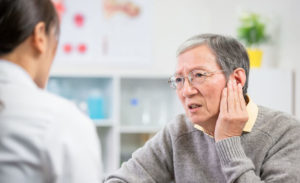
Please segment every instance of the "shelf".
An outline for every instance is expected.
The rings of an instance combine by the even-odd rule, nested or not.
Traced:
[[[87,114],[90,114],[91,118],[95,117],[110,118],[112,117],[112,102],[113,97],[112,91],[114,90],[113,85],[113,78],[107,77],[87,77],[65,76],[51,76],[48,83],[47,90],[51,92],[61,96],[75,103],[81,111]]]
[[[103,119],[99,120],[93,120],[94,124],[95,122],[96,127],[113,127],[113,121],[109,119]]]
[[[114,74],[110,75],[95,75],[90,73],[86,75],[52,75],[48,83],[47,90],[63,97],[73,102],[77,105],[80,110],[92,119],[96,127],[98,135],[101,141],[103,168],[103,172],[110,173],[120,167],[120,163],[128,160],[134,151],[145,144],[145,142],[161,129],[174,115],[178,114],[176,107],[178,102],[174,91],[169,88],[167,81],[167,76],[144,75],[140,76],[118,75]],[[92,105],[95,101],[97,105]]]
[[[156,127],[140,126],[124,126],[120,128],[120,133],[124,134],[141,133],[155,133],[162,129],[162,127]]]

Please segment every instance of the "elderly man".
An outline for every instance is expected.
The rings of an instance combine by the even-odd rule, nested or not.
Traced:
[[[128,182],[132,183],[153,182],[166,183],[171,181],[182,183],[190,182],[213,183],[234,182],[239,183],[262,182],[295,183],[300,182],[300,123],[290,115],[261,106],[257,106],[247,95],[247,89],[249,73],[249,62],[247,54],[244,48],[239,42],[232,38],[219,35],[206,34],[193,37],[184,42],[178,51],[176,72],[168,81],[175,90],[185,110],[185,114],[179,116],[171,123],[145,144],[146,145],[133,153],[132,158],[113,174],[107,177],[106,182]]]

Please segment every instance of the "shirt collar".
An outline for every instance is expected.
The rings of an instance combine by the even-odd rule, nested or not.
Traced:
[[[251,132],[252,129],[254,125],[257,118],[258,112],[258,107],[247,94],[246,97],[246,101],[248,101],[248,103],[246,107],[246,109],[248,113],[248,120],[245,125],[243,129],[244,132],[249,132],[247,133]],[[204,132],[205,133],[203,128],[199,125],[195,124],[194,127],[199,130]],[[209,135],[209,136],[213,137],[210,135]],[[206,134],[208,135],[207,132]]]
[[[32,87],[37,88],[37,86],[34,82],[30,76],[23,68],[16,64],[9,61],[3,60],[0,59],[0,82],[5,82],[16,83]]]

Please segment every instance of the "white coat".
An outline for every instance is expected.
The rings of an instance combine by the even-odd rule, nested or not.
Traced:
[[[37,87],[26,71],[17,65],[0,59],[0,103],[0,143],[0,183],[100,183],[102,178],[101,152],[99,141],[94,124],[84,115],[70,102],[41,89]]]

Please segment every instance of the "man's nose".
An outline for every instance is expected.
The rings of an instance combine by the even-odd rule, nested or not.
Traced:
[[[192,82],[191,82],[186,78],[183,84],[183,88],[182,89],[183,93],[182,93],[184,97],[189,97],[197,93],[197,89],[193,86]]]

